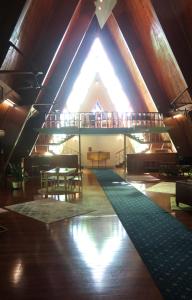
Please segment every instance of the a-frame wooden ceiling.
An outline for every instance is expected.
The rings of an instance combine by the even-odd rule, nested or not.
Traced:
[[[51,105],[44,107],[36,117],[29,119],[29,113],[32,103],[47,103],[51,104],[55,101],[54,108],[62,108],[86,56],[95,37],[99,36],[122,84],[132,103],[134,110],[144,111],[152,109],[150,95],[159,111],[166,112],[170,110],[172,100],[180,94],[187,86],[191,87],[192,43],[192,28],[190,31],[192,16],[192,5],[190,0],[167,1],[157,0],[119,0],[106,24],[101,31],[96,18],[94,0],[65,0],[60,1],[50,0],[37,0],[15,1],[15,14],[4,11],[8,25],[1,29],[0,36],[3,40],[3,45],[0,57],[1,70],[16,70],[24,72],[32,72],[32,74],[26,74],[0,73],[0,79],[20,95],[18,99],[13,99],[19,106],[11,108],[4,103],[0,104],[0,129],[6,130],[6,135],[1,141],[1,146],[4,150],[6,162],[12,158],[24,156],[30,152],[36,138],[33,128],[42,126],[45,112],[51,109]],[[25,87],[36,84],[36,79],[43,85],[43,89],[26,89]],[[192,147],[189,141],[182,141],[183,150]],[[13,46],[9,47],[9,41],[19,49],[20,53]],[[42,71],[44,75],[33,76]]]

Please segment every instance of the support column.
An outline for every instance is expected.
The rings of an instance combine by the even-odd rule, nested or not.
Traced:
[[[81,136],[79,133],[79,168],[81,172]]]
[[[126,175],[127,162],[126,151],[126,136],[124,133],[124,175]]]

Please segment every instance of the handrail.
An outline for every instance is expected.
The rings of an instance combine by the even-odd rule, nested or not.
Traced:
[[[115,152],[115,155],[119,154],[120,152],[124,151],[124,148],[120,149],[119,151]]]
[[[79,155],[80,153],[80,152],[72,148],[68,147],[64,147],[63,152],[64,154],[66,149],[67,151],[65,152],[70,152],[70,154],[73,154],[71,153]]]
[[[124,154],[124,148],[120,149],[119,151],[115,152],[115,161],[116,161],[115,165],[118,165],[124,162],[124,157],[125,159]],[[128,148],[127,146],[126,151]]]
[[[177,96],[172,100],[170,104],[174,107],[175,107],[176,101],[177,103],[179,99],[183,96],[185,92],[189,90],[189,87],[186,88]],[[188,104],[192,104],[192,100],[190,94],[191,93],[188,93],[191,101],[189,102],[190,101],[186,101],[182,100],[184,101],[179,104],[183,104],[181,106],[187,105]]]
[[[188,87],[185,89],[177,96],[171,101],[171,105],[172,105],[185,93],[188,89]]]
[[[45,135],[40,135],[37,141],[36,146],[55,146],[63,144],[70,139],[74,137],[74,135],[68,135],[64,138],[63,138],[57,142],[52,142],[48,141],[50,140],[47,135],[43,134]]]
[[[60,128],[64,127],[87,128],[129,128],[138,126],[149,127],[164,126],[163,119],[163,114],[158,112],[121,112],[123,113],[117,112],[101,112],[69,113],[63,113],[57,112],[55,113],[50,113],[46,115],[45,120],[45,128]]]

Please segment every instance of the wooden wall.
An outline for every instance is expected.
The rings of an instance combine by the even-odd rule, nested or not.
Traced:
[[[179,0],[175,1],[171,0],[167,0],[165,5],[164,1],[160,0],[152,0],[153,5],[156,13],[167,38],[171,48],[178,63],[187,84],[190,88],[190,92],[192,92],[192,79],[191,77],[192,61],[192,4],[191,0]]]
[[[164,121],[166,125],[171,127],[170,131],[170,135],[178,153],[180,155],[184,157],[192,157],[192,120],[188,117],[182,114],[177,114],[174,116],[165,118]]]
[[[127,170],[128,174],[142,173],[151,171],[158,172],[159,168],[160,165],[166,163],[177,163],[178,159],[177,158],[177,154],[175,153],[151,153],[146,154],[140,153],[138,154],[127,154]]]
[[[170,109],[170,103],[174,97],[176,97],[186,86],[185,81],[169,45],[160,23],[156,15],[150,0],[143,0],[139,1],[131,0],[127,0],[123,1],[119,1],[114,11],[114,15],[117,20],[121,30],[128,45],[142,74],[145,81],[158,109],[163,112]]]
[[[63,45],[56,63],[51,73],[54,74],[54,80],[49,81],[49,85],[49,89],[43,89],[39,94],[41,97],[41,102],[48,102],[52,103],[66,71],[70,64],[74,54],[90,21],[92,15],[87,8],[90,2],[83,0],[79,1],[72,0],[68,6],[68,1],[40,0],[42,1],[28,1],[18,22],[12,36],[12,41],[17,42],[17,46],[25,55],[25,59],[12,49],[8,53],[1,68],[25,70],[31,70],[31,64],[35,70],[46,73],[54,54],[67,28],[68,34]],[[26,104],[22,116],[17,109],[12,117],[12,110],[6,111],[6,117],[2,121],[6,129],[6,139],[3,139],[2,144],[5,154],[5,160],[7,161],[13,156],[20,155],[32,146],[30,144],[31,140],[26,137],[30,136],[33,144],[33,127],[26,123],[27,117],[31,104],[35,101],[38,91],[27,92],[27,97],[24,91],[22,105]],[[13,79],[13,76],[4,75],[2,79],[8,84],[15,88],[23,84],[24,78],[17,79]],[[75,25],[79,16],[81,21],[78,32],[74,35]],[[38,119],[37,125],[41,126],[45,115],[41,114]],[[12,133],[10,130],[9,122],[14,123],[14,130]],[[80,11],[75,11],[77,5],[81,2]],[[61,53],[65,52],[65,59],[62,61]],[[71,19],[75,12],[76,14],[72,24]],[[26,124],[26,130],[23,136],[23,130]],[[61,68],[56,72],[56,66]],[[71,36],[71,44],[68,42]],[[22,152],[22,147],[26,150]],[[73,27],[73,37],[72,35],[72,29]],[[68,50],[64,48],[68,46]],[[69,27],[69,22],[72,27]],[[79,29],[82,25],[82,30]],[[12,149],[9,148],[12,144]],[[80,38],[77,37],[79,33]],[[47,79],[46,85],[48,85]]]
[[[63,168],[63,167],[70,168],[77,168],[77,170],[79,166],[78,163],[78,155],[56,155],[54,156],[31,156],[24,158],[24,168],[25,172],[29,175],[38,175],[40,174],[40,170],[47,170],[58,167]]]

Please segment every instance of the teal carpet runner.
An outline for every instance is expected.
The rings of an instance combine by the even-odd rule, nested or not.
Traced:
[[[123,225],[147,267],[160,290],[163,297],[167,300],[192,300],[192,232],[168,213],[166,212],[130,184],[126,182],[118,175],[111,170],[107,169],[95,169],[93,171],[111,203]]]

